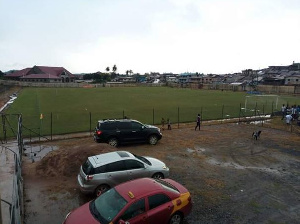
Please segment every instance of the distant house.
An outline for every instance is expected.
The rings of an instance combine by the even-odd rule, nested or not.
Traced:
[[[300,85],[300,72],[296,73],[295,73],[289,76],[286,76],[285,79],[285,83],[283,84],[288,85]]]
[[[285,79],[285,77],[280,75],[275,75],[277,76],[270,76],[264,77],[263,82],[264,85],[284,85]]]
[[[69,71],[62,67],[55,67],[39,66],[35,66],[31,68],[27,68],[5,75],[5,79],[15,80],[27,82],[33,82],[64,83],[73,82],[76,78],[76,76],[69,72]]]

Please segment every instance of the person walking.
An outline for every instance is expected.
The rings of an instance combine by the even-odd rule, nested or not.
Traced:
[[[199,130],[200,132],[200,124],[201,118],[199,113],[197,116],[196,123],[195,132],[198,126]]]

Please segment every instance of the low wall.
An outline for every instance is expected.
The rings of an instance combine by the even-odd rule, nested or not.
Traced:
[[[253,91],[253,88],[250,86],[246,86],[226,84],[207,84],[189,83],[185,84],[171,83],[164,84],[166,83],[112,83],[100,84],[78,83],[47,83],[29,82],[25,82],[6,80],[0,80],[0,85],[14,86],[29,87],[36,87],[59,88],[91,88],[114,87],[142,87],[140,86],[149,87],[154,87],[167,86],[175,88],[189,88],[196,89],[215,90],[238,91]],[[263,85],[259,85],[256,87],[257,91],[267,94],[300,94],[300,86],[283,86]]]
[[[135,87],[139,86],[154,87],[164,86],[167,84],[161,83],[112,83],[108,83],[102,84],[96,83],[98,84],[84,83],[50,83],[30,82],[26,82],[7,80],[0,80],[0,85],[12,86],[29,87],[36,87],[57,88],[92,88],[113,87]]]

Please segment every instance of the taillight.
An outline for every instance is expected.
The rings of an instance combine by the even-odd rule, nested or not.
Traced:
[[[99,129],[96,133],[98,134],[96,135],[100,135],[102,133]]]
[[[86,178],[86,180],[92,180],[93,179],[93,175],[87,175]]]

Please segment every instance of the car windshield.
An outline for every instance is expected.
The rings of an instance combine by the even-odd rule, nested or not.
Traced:
[[[112,188],[98,197],[98,198],[93,201],[91,207],[91,212],[93,213],[94,217],[98,219],[101,223],[106,222],[108,223],[112,221],[119,212],[126,206],[127,202],[114,188]]]
[[[134,154],[134,156],[138,159],[151,166],[152,165],[151,162],[144,157],[140,156]]]

